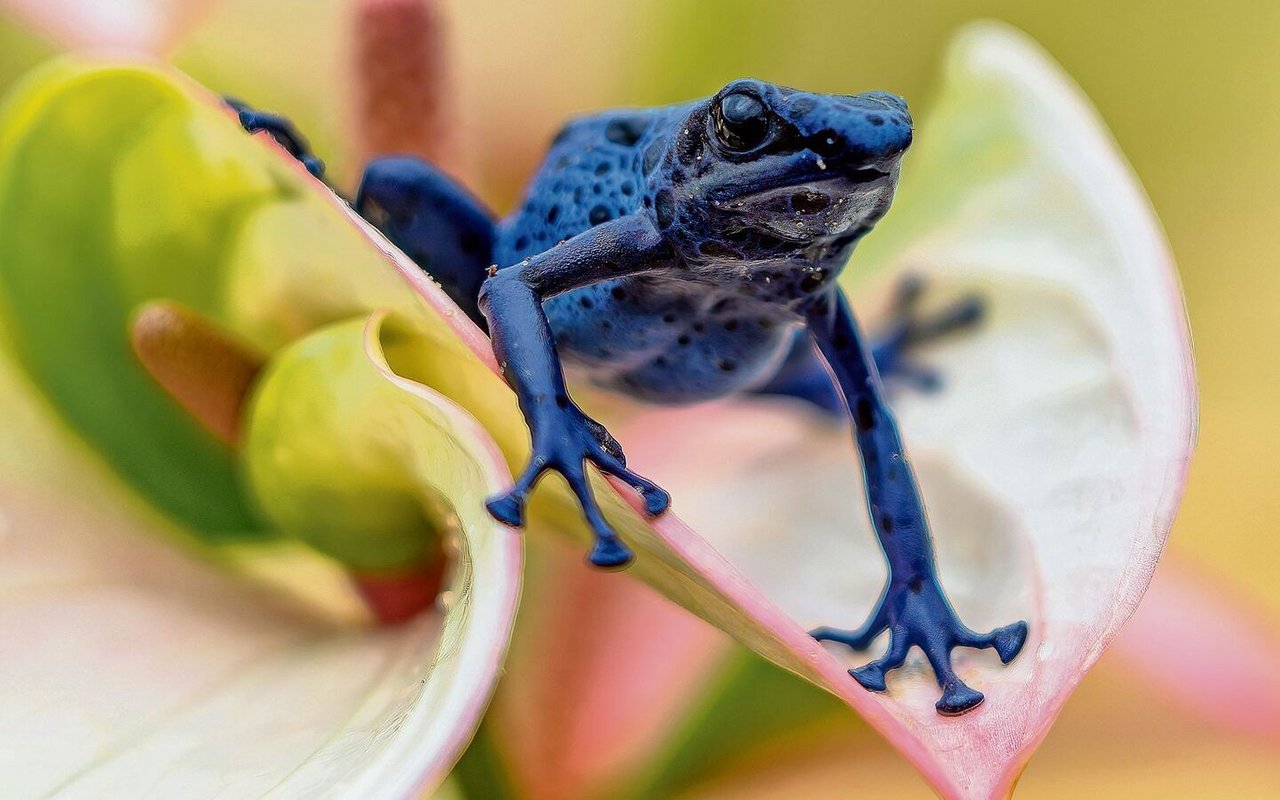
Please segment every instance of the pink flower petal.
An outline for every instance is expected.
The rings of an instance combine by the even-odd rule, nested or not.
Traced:
[[[681,712],[714,673],[713,669],[729,652],[728,638],[635,580],[590,569],[576,547],[550,541],[530,561],[531,585],[526,589],[524,609],[507,666],[507,675],[488,717],[496,741],[508,758],[514,776],[530,799],[607,796],[611,786],[652,757],[672,728],[683,719]]]
[[[152,54],[162,54],[177,44],[183,35],[194,26],[213,5],[216,0],[3,0],[0,4],[10,9],[44,31],[59,43],[72,48],[103,48],[132,50]]]
[[[1146,681],[1168,696],[1170,701],[1223,729],[1280,745],[1280,623],[1264,612],[1233,596],[1235,591],[1181,561],[1163,564],[1136,612],[1114,645],[1115,652]]]

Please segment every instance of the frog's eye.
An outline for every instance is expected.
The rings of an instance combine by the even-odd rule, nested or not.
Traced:
[[[752,94],[740,91],[728,94],[721,98],[713,109],[712,116],[716,135],[720,143],[728,149],[743,152],[751,150],[761,145],[769,136],[771,125],[770,117],[762,102]]]

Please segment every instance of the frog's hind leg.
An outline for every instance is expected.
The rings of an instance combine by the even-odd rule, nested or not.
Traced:
[[[266,132],[283,148],[296,159],[314,176],[320,179],[324,179],[324,164],[310,149],[308,142],[287,118],[255,109],[240,101],[229,97],[224,97],[222,101],[237,113],[241,126],[250,133]]]
[[[487,329],[487,323],[477,307],[479,289],[491,261],[496,233],[494,216],[473,196],[434,166],[416,157],[399,156],[376,159],[367,166],[353,207],[442,285],[443,289],[476,324]],[[323,162],[312,152],[306,139],[287,118],[253,108],[242,102],[225,96],[222,100],[237,113],[241,126],[250,133],[266,132],[314,176],[325,181]]]
[[[904,384],[921,391],[932,392],[940,389],[943,381],[938,370],[915,363],[910,357],[912,350],[948,335],[973,329],[982,322],[984,303],[978,296],[968,296],[933,314],[920,316],[917,309],[925,288],[924,279],[909,275],[901,280],[892,304],[890,321],[872,341],[872,353],[878,372],[887,385]],[[845,409],[807,334],[798,330],[790,350],[768,382],[752,392],[792,397],[804,400],[831,414],[843,414]]]
[[[833,415],[845,414],[844,404],[816,353],[807,332],[801,330],[796,332],[788,352],[776,370],[767,382],[751,390],[752,394],[775,395],[801,399]]]
[[[478,325],[487,329],[487,324],[477,305],[480,286],[492,261],[496,231],[494,216],[478,199],[428,162],[416,157],[396,156],[374,160],[366,167],[354,205],[355,209],[436,280],[465,313]]]
[[[983,299],[975,295],[967,296],[932,314],[926,315],[919,314],[919,305],[926,288],[925,279],[910,275],[903,278],[898,285],[892,305],[889,324],[872,341],[872,352],[878,372],[887,383],[904,382],[922,391],[938,391],[944,381],[937,370],[917,364],[909,358],[912,350],[952,334],[972,330],[980,324],[986,311]]]

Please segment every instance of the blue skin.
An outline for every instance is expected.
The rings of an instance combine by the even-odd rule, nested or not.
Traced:
[[[902,665],[911,645],[923,649],[942,689],[938,712],[957,715],[978,706],[984,696],[961,682],[951,667],[954,647],[994,648],[1006,664],[1018,654],[1028,634],[1025,621],[980,634],[961,624],[939,584],[931,535],[919,491],[876,366],[928,388],[938,379],[902,359],[908,347],[978,321],[980,306],[970,299],[928,321],[912,317],[921,286],[909,281],[899,295],[897,320],[880,346],[869,346],[836,279],[857,243],[888,210],[913,129],[904,101],[883,92],[850,96],[813,94],[744,79],[701,101],[664,108],[609,112],[572,121],[557,136],[517,211],[499,221],[465,191],[421,159],[402,157],[378,159],[366,171],[354,207],[432,275],[475,321],[489,330],[498,360],[531,429],[533,459],[509,492],[487,502],[491,514],[510,525],[523,525],[526,496],[545,471],[558,471],[575,492],[596,538],[589,560],[598,567],[624,567],[633,557],[599,511],[586,477],[587,462],[637,488],[651,516],[668,508],[668,493],[627,468],[621,447],[600,424],[586,416],[568,395],[561,364],[570,363],[595,384],[653,403],[686,404],[747,392],[793,395],[848,415],[861,457],[871,520],[888,563],[889,579],[872,615],[855,630],[817,629],[814,637],[865,650],[883,630],[891,632],[887,655],[849,673],[869,690],[884,691],[886,672]],[[317,175],[321,168],[297,133],[281,119],[237,106],[246,129],[268,131]]]

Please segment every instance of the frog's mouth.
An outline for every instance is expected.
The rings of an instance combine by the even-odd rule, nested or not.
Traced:
[[[868,166],[846,171],[836,179],[850,182],[856,184],[861,184],[870,183],[878,179],[889,177],[891,173]]]
[[[854,228],[875,222],[886,212],[893,197],[894,183],[891,173],[867,167],[852,171],[817,177],[811,180],[778,188],[761,190],[747,195],[728,205],[730,210],[750,220],[755,226],[768,229],[773,234],[792,241],[810,241],[817,237],[838,236]]]

